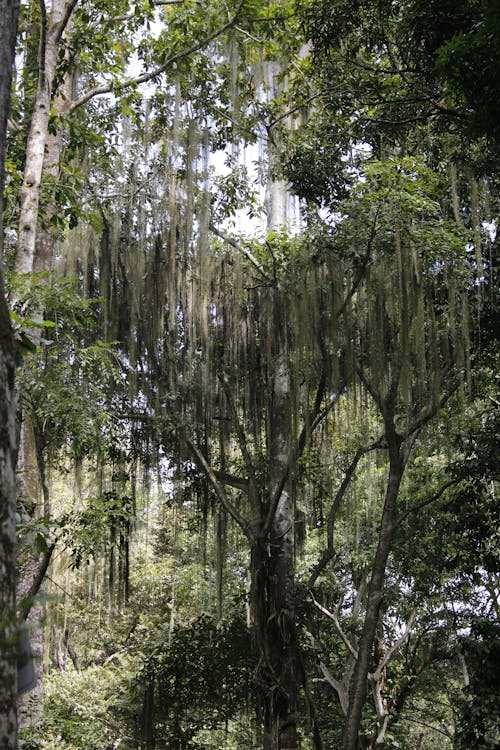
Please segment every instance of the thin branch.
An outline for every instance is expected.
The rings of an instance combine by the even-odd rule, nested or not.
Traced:
[[[185,438],[186,443],[191,451],[197,464],[203,471],[207,477],[220,502],[225,509],[241,528],[249,540],[251,540],[251,533],[248,521],[241,515],[231,502],[223,488],[219,482],[214,471],[196,444],[192,442],[189,438]]]
[[[184,58],[198,51],[219,37],[235,25],[244,4],[245,0],[240,0],[237,8],[232,18],[220,28],[199,42],[193,44],[184,50],[173,55],[164,63],[153,70],[136,77],[119,83],[111,84],[106,84],[96,87],[74,102],[69,109],[69,114],[96,96],[107,94],[117,90],[122,90],[128,87],[138,85],[149,81],[157,77],[175,63]]]
[[[417,122],[426,121],[432,117],[436,116],[438,114],[436,113],[429,112],[424,114],[411,117],[397,119],[395,120],[391,120],[384,118],[362,117],[360,118],[365,122],[377,124],[394,125],[398,126],[400,125],[409,124]]]
[[[236,31],[240,33],[258,44],[262,44],[263,40],[258,38],[254,36],[249,32],[242,28],[238,26],[235,26]]]
[[[71,599],[75,600],[75,596],[71,594],[62,586],[58,583],[51,577],[48,575],[46,575],[46,579],[51,582],[54,586],[64,593],[64,595],[69,597]]]
[[[393,76],[396,74],[402,75],[403,72],[410,73],[415,73],[416,71],[409,68],[403,70],[393,66],[393,68],[378,68],[365,64],[364,64],[353,58],[345,55],[341,55],[340,58],[343,62],[366,71],[371,72],[377,75],[386,75]]]
[[[311,591],[308,592],[315,606],[333,622],[344,644],[354,659],[358,660],[358,652],[351,643],[341,626],[336,613],[332,612],[319,603],[315,598]]]
[[[421,409],[417,420],[407,429],[405,437],[409,436],[414,432],[424,427],[440,410],[447,402],[459,387],[459,383],[457,381],[448,392],[444,394],[436,404],[432,398]],[[447,372],[450,370],[447,368],[439,373],[440,386]]]
[[[275,280],[272,275],[270,275],[248,249],[231,237],[218,229],[211,223],[209,225],[210,230],[226,243],[230,245],[250,261],[253,266],[268,283],[275,285]]]
[[[267,23],[277,21],[285,21],[290,19],[296,17],[297,13],[289,13],[291,14],[280,16],[254,17],[248,19],[248,23]]]
[[[357,450],[347,470],[330,508],[327,521],[327,547],[319,561],[315,565],[308,581],[307,587],[312,589],[318,577],[335,555],[333,540],[334,525],[339,508],[359,462],[362,456],[371,451],[383,446],[383,438],[381,437],[369,446]]]
[[[322,673],[327,682],[334,688],[337,693],[343,713],[346,715],[348,707],[348,686],[352,672],[348,667],[342,679],[343,680],[337,680],[332,674],[326,665],[319,659],[319,666]],[[313,634],[303,625],[303,631],[310,641],[314,652],[317,652],[316,640]],[[350,658],[352,665],[354,665],[354,660]]]
[[[449,739],[453,739],[451,735],[448,731],[435,726],[428,723],[411,717],[405,714],[405,720],[418,725],[423,726],[434,731],[443,735]]]
[[[272,121],[267,125],[267,129],[269,132],[273,128],[280,122],[296,112],[301,110],[305,106],[311,103],[316,99],[321,97],[321,93],[315,93],[309,97],[303,102],[294,106],[288,110],[283,113]]]
[[[495,581],[491,572],[488,572],[487,576],[488,580],[488,584],[486,588],[490,596],[491,602],[491,608],[495,610],[496,617],[500,620],[500,608],[498,592],[498,585],[496,581]]]
[[[378,204],[372,224],[370,235],[368,239],[365,252],[361,262],[361,266],[350,290],[339,308],[334,315],[339,318],[354,295],[358,288],[365,274],[370,257],[373,242],[376,236],[377,224],[377,220],[383,204],[385,204],[388,195],[390,191],[390,188],[386,194],[383,201]]]
[[[321,411],[321,404],[325,395],[326,383],[326,373],[323,367],[318,384],[313,407],[311,415],[312,419],[310,422],[306,421],[303,426],[297,442],[296,459],[301,456],[311,434],[314,430],[333,408],[335,402],[332,402],[325,410]]]
[[[337,693],[342,710],[345,716],[347,714],[348,704],[348,693],[346,688],[343,683],[335,678],[330,671],[322,661],[320,661],[319,665],[325,679]]]
[[[222,471],[214,470],[214,474],[217,480],[221,483],[227,485],[244,492],[248,493],[249,486],[249,482],[247,478],[228,474]]]
[[[388,711],[383,717],[383,721],[377,736],[376,741],[376,745],[382,745],[388,728],[389,716]]]
[[[135,19],[137,16],[135,10],[127,14],[123,14],[119,16],[113,16],[94,22],[91,26],[91,28],[96,28],[105,24],[108,25],[124,22]],[[181,5],[185,4],[186,0],[150,0],[149,7],[159,7],[173,5]],[[201,5],[201,1],[196,4]]]
[[[456,479],[446,481],[437,493],[409,508],[399,516],[395,523],[395,528],[401,525],[406,518],[412,513],[417,511],[437,501],[449,487],[453,486],[459,483],[462,480]]]
[[[385,668],[395,652],[404,642],[407,638],[411,631],[416,614],[414,610],[410,616],[403,632],[387,651],[377,667],[376,671],[367,677],[378,682],[380,679],[382,672]]]
[[[248,476],[244,490],[247,494],[252,512],[256,516],[260,515],[260,493],[253,459],[249,449],[244,429],[240,421],[228,381],[225,376],[219,376],[219,379],[222,384],[233,417],[233,421],[236,430],[238,442]]]
[[[367,453],[381,446],[381,439],[369,446],[358,449],[349,465],[339,488],[333,501],[328,515],[327,526],[327,544],[328,550],[333,550],[333,536],[335,520],[341,503],[343,499],[361,458]]]
[[[384,703],[382,696],[380,683],[377,681],[373,681],[372,685],[372,689],[376,712],[379,720],[383,720],[383,726],[385,726],[387,720],[388,714],[387,706]],[[370,675],[367,676],[370,678]],[[385,728],[384,731],[385,734]]]
[[[356,367],[356,371],[361,381],[368,391],[379,410],[382,415],[383,413],[383,402],[380,394],[373,384],[368,378],[365,372],[361,366],[357,365]]]
[[[315,584],[319,576],[329,563],[335,556],[335,550],[327,548],[324,552],[319,561],[315,565],[312,571],[307,584],[307,589],[312,588]]]
[[[59,43],[72,15],[75,8],[79,1],[80,0],[70,0],[65,7],[63,16],[56,26],[57,30],[56,39],[57,43]]]

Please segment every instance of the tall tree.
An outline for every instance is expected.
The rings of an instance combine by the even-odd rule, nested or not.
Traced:
[[[10,98],[12,73],[19,6],[17,0],[3,0],[0,4],[0,612],[0,744],[8,750],[14,750],[17,746],[16,713],[17,681],[17,638],[15,580],[16,575],[15,556],[16,545],[15,526],[15,402],[14,380],[15,362],[14,340],[5,296],[3,251],[4,175],[7,123]]]

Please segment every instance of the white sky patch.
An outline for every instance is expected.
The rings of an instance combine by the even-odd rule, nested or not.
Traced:
[[[484,229],[489,235],[491,242],[495,241],[497,234],[497,219],[490,221],[483,221],[482,225]]]

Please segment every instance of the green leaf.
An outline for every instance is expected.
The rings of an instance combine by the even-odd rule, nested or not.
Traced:
[[[15,336],[18,346],[22,353],[36,352],[37,346],[23,331],[19,331]]]
[[[54,328],[57,324],[53,321],[48,320],[36,321],[30,318],[29,318],[24,321],[24,326],[28,327],[37,328]]]

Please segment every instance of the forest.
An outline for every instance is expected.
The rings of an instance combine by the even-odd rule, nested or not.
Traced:
[[[500,9],[497,0],[4,0],[0,2],[0,750],[493,750],[500,747],[500,603],[498,218],[500,202]]]

